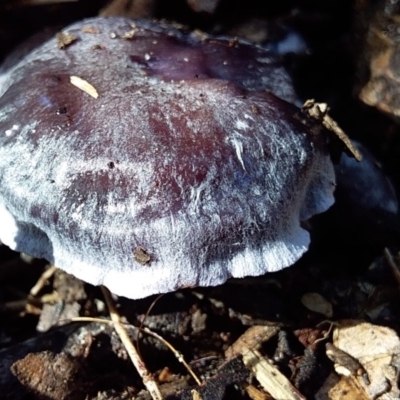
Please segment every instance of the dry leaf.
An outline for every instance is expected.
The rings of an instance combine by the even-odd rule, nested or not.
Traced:
[[[360,321],[344,321],[339,327],[335,328],[333,335],[333,344],[340,352],[345,353],[355,361],[355,363],[344,363],[340,366],[339,371],[348,371],[348,377],[343,377],[335,382],[326,382],[316,396],[317,400],[329,399],[334,400],[343,398],[338,395],[327,397],[329,393],[340,393],[339,387],[343,385],[349,385],[354,399],[392,400],[400,398],[400,392],[397,382],[398,360],[400,353],[400,340],[395,331],[389,328]],[[361,368],[351,367],[352,364],[361,366]]]
[[[304,306],[308,309],[312,311],[323,315],[328,318],[331,318],[333,314],[332,304],[326,300],[323,296],[317,293],[307,293],[302,296],[301,301]]]

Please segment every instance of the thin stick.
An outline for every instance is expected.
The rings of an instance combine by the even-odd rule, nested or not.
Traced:
[[[324,335],[324,336],[320,338],[315,340],[311,345],[315,345],[320,342],[326,340],[330,335],[332,331],[333,327],[336,324],[329,321],[324,321],[320,323],[316,326],[318,327],[322,325],[322,323],[329,322],[330,324],[328,330]]]
[[[143,328],[142,330],[149,335],[159,340],[168,348],[173,352],[178,361],[182,363],[191,375],[198,385],[202,384],[201,380],[199,379],[191,368],[189,364],[185,361],[182,354],[175,349],[172,345],[159,335],[157,333],[153,332],[147,328]]]
[[[35,297],[37,296],[40,291],[44,287],[47,282],[54,274],[57,269],[55,266],[50,266],[47,270],[43,272],[43,273],[40,277],[35,285],[31,288],[30,292],[30,296]]]
[[[159,388],[152,375],[148,371],[144,363],[140,358],[129,336],[127,331],[121,322],[121,318],[116,308],[110,292],[105,286],[100,286],[109,310],[111,320],[114,324],[114,329],[119,336],[126,349],[131,360],[142,379],[143,382],[150,394],[153,400],[163,400],[163,397]]]
[[[114,323],[112,321],[104,319],[105,318],[86,317],[74,317],[72,318],[58,321],[63,323],[68,322],[93,322],[100,323],[108,325],[114,325]]]

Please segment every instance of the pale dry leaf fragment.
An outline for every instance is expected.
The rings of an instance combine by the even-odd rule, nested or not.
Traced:
[[[94,86],[92,85],[87,81],[77,76],[70,76],[70,80],[71,84],[88,94],[94,98],[97,99],[99,96],[98,92]]]
[[[343,376],[340,376],[332,372],[328,377],[321,388],[318,391],[315,396],[315,400],[372,400],[358,384],[356,380],[347,378]]]
[[[265,390],[275,399],[296,400],[306,400],[305,398],[276,367],[269,360],[265,358],[256,350],[249,349],[243,353],[243,362],[252,372],[263,388]]]
[[[76,302],[71,304],[65,304],[60,298],[57,303],[53,304],[44,304],[39,319],[36,329],[39,332],[46,332],[59,325],[69,324],[69,320],[79,316],[80,309],[81,309],[80,305]]]
[[[323,315],[328,318],[331,318],[333,314],[332,304],[326,300],[323,296],[318,293],[310,293],[312,292],[304,294],[301,298],[301,303],[308,309],[312,311]]]
[[[42,305],[42,312],[40,315],[36,328],[40,332],[45,332],[57,325],[62,325],[68,323],[68,320],[79,316],[82,302],[86,297],[86,293],[84,287],[84,283],[73,276],[68,274],[61,270],[57,269],[54,274],[52,285],[53,291],[52,295],[45,295],[40,298]]]
[[[389,328],[368,323],[361,321],[346,321],[334,330],[333,337],[333,344],[339,349],[345,352],[358,361],[368,375],[368,380],[366,381],[362,374],[356,377],[358,383],[370,398],[385,400],[400,398],[400,392],[396,379],[390,378],[391,374],[387,372],[396,368],[394,360],[400,352],[400,341],[398,336],[395,331]]]

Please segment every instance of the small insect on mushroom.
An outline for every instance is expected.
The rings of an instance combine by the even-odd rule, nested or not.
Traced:
[[[92,284],[103,284],[118,295],[139,298],[184,287],[217,285],[232,277],[254,276],[281,269],[294,263],[309,247],[309,234],[301,228],[300,222],[328,209],[333,203],[334,174],[324,135],[307,128],[314,123],[284,99],[293,102],[295,95],[286,72],[266,49],[241,41],[185,33],[165,25],[135,20],[135,35],[127,39],[125,33],[132,30],[133,21],[122,18],[96,18],[77,23],[62,32],[77,39],[60,49],[56,37],[37,48],[4,74],[0,88],[0,240],[13,249],[45,258],[57,266]],[[88,27],[98,33],[88,33]]]

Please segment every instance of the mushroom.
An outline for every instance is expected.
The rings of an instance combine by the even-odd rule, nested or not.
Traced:
[[[288,75],[267,50],[243,41],[183,32],[170,26],[121,18],[97,18],[78,22],[61,33],[75,39],[63,47],[55,37],[34,50],[4,74],[0,88],[0,240],[11,248],[42,258],[92,284],[103,284],[116,294],[132,298],[140,298],[185,287],[219,285],[231,277],[256,276],[292,265],[309,247],[309,235],[299,223],[327,209],[333,204],[334,174],[324,135],[311,127],[313,123],[294,106],[270,93],[291,101],[296,100]]]

